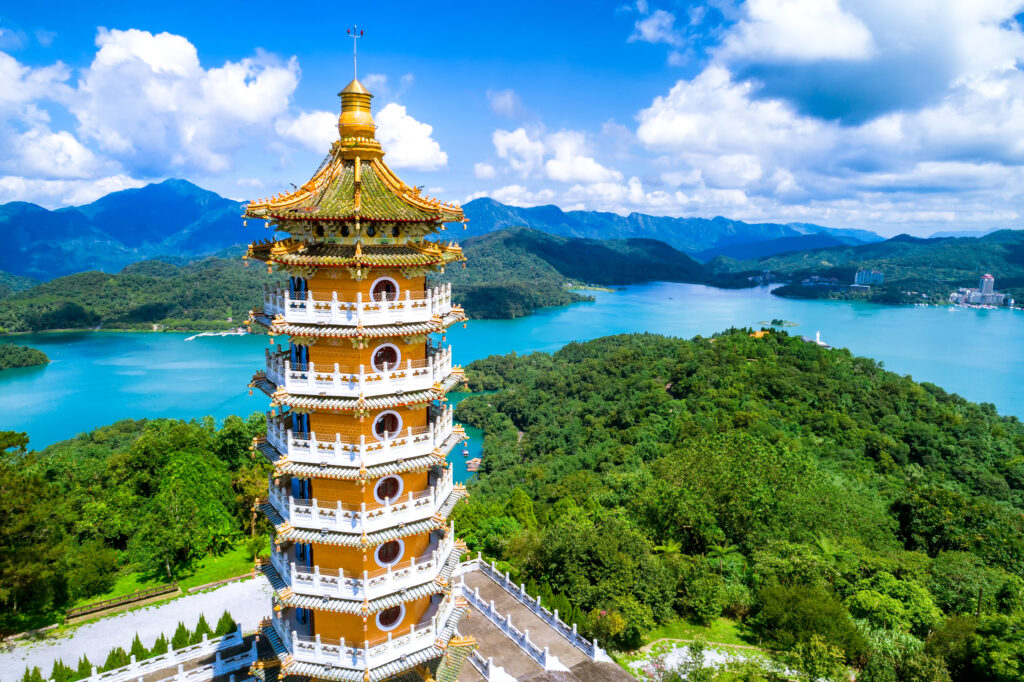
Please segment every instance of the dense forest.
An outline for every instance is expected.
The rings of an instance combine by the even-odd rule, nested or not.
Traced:
[[[263,266],[246,267],[240,258],[210,257],[199,261],[176,264],[155,260],[131,264],[115,275],[93,271],[62,277],[0,298],[0,332],[11,332],[102,327],[112,329],[219,330],[240,325],[259,302],[264,284],[282,281],[283,273],[268,274]],[[513,229],[466,241],[465,250],[470,263],[468,268],[451,268],[438,278],[454,281],[456,300],[462,303],[470,316],[478,318],[512,318],[529,314],[535,309],[589,299],[566,288],[569,280],[601,284],[622,284],[649,280],[702,281],[704,269],[700,264],[663,243],[651,240],[604,241],[562,238],[527,229]]]
[[[109,590],[119,573],[136,570],[168,582],[200,557],[219,553],[246,539],[253,553],[266,544],[265,528],[250,514],[254,498],[265,493],[269,464],[249,451],[253,437],[265,431],[265,418],[257,413],[247,420],[229,416],[218,429],[211,418],[188,422],[175,420],[121,421],[38,451],[29,451],[26,434],[0,431],[0,603],[0,636],[58,621],[69,603]]]
[[[49,360],[45,353],[37,349],[22,345],[6,344],[0,344],[0,370],[47,364]]]
[[[777,331],[756,339],[745,330],[731,330],[715,337],[684,340],[648,335],[608,337],[545,354],[495,356],[472,363],[467,369],[472,389],[485,392],[460,402],[457,417],[484,430],[483,465],[467,505],[460,505],[455,523],[471,548],[493,558],[592,634],[620,648],[634,648],[653,627],[681,617],[708,624],[723,615],[739,620],[753,643],[791,655],[823,648],[871,681],[1020,680],[1024,673],[1024,426],[1016,418],[999,416],[993,405],[971,403],[938,387],[885,371],[878,363],[842,350],[827,350]]]
[[[566,288],[567,282],[601,285],[619,285],[650,281],[704,282],[707,278],[704,267],[685,254],[660,241],[648,239],[605,240],[566,238],[527,228],[510,228],[467,240],[462,244],[468,261],[466,268],[452,268],[436,278],[453,283],[453,295],[473,318],[513,318],[528,314],[538,307],[561,305],[589,298]]]
[[[92,271],[62,277],[0,299],[0,331],[12,332],[97,327],[124,329],[153,329],[154,325],[169,330],[217,330],[238,326],[247,319],[249,311],[259,303],[264,283],[279,282],[282,277],[278,274],[268,275],[264,267],[246,267],[241,258],[209,258],[179,266],[160,261],[144,261],[130,265],[117,274]]]
[[[779,295],[805,298],[855,298],[882,303],[908,303],[922,300],[921,293],[933,301],[946,301],[950,293],[960,287],[976,287],[981,274],[990,273],[995,276],[997,289],[1019,300],[1024,299],[1024,230],[1001,230],[979,238],[970,237],[921,239],[902,235],[883,242],[853,246],[839,246],[791,253],[751,260],[737,261],[721,258],[712,261],[708,266],[719,273],[737,273],[757,274],[765,270],[796,280],[795,284],[774,290]],[[858,269],[878,270],[884,273],[887,282],[864,293],[799,286],[799,280],[811,275],[838,278],[841,283],[851,284]]]

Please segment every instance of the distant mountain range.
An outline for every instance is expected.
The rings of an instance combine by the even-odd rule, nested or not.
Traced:
[[[470,221],[465,236],[476,236],[507,227],[523,226],[566,237],[606,239],[648,238],[662,241],[701,260],[708,260],[718,255],[729,255],[729,250],[739,245],[758,244],[756,248],[748,248],[739,258],[747,258],[833,244],[856,244],[882,241],[883,237],[866,230],[830,228],[806,223],[749,223],[718,217],[712,219],[663,217],[636,213],[623,216],[614,213],[587,211],[564,211],[552,205],[523,208],[508,206],[487,197],[467,202],[462,208]],[[818,238],[807,242],[793,239],[809,236]],[[821,241],[825,237],[832,238],[831,244]],[[775,244],[780,238],[788,241]]]
[[[268,235],[259,225],[242,226],[242,205],[183,180],[173,179],[156,184],[112,193],[88,205],[51,211],[30,203],[16,202],[0,205],[0,231],[7,245],[0,253],[0,272],[43,280],[88,270],[115,272],[132,263],[153,258],[183,264]],[[830,228],[806,223],[749,223],[723,218],[674,218],[633,213],[626,216],[595,211],[564,211],[555,206],[513,207],[486,197],[469,202],[463,207],[470,221],[466,230],[451,229],[445,236],[460,241],[510,227],[525,227],[566,238],[601,239],[656,239],[702,262],[722,257],[743,261],[826,247],[846,247],[882,242],[883,238],[868,230]],[[24,287],[8,283],[8,291]]]
[[[182,180],[173,179],[144,187],[111,193],[90,204],[51,211],[31,203],[16,202],[0,205],[0,230],[6,246],[0,252],[0,271],[45,280],[86,270],[118,271],[129,264],[158,256],[191,259],[215,253],[227,247],[252,241],[256,230],[242,227],[241,204]]]

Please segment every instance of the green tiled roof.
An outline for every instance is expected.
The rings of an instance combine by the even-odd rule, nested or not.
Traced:
[[[336,156],[319,171],[309,183],[289,194],[249,204],[245,216],[256,218],[275,218],[279,220],[359,220],[385,222],[422,222],[429,223],[458,222],[464,219],[460,208],[421,196],[414,190],[407,187],[379,160],[359,161]],[[356,177],[357,162],[359,166],[359,182]]]

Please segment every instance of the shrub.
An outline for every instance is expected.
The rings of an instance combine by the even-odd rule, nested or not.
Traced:
[[[172,649],[177,650],[189,645],[191,641],[191,633],[180,620],[171,639],[170,645]]]
[[[841,648],[848,662],[854,662],[862,658],[866,651],[866,642],[851,620],[845,608],[831,593],[819,588],[796,585],[785,586],[775,584],[761,589],[757,594],[754,610],[750,622],[751,628],[764,642],[775,648],[793,651],[800,642],[808,642],[815,634],[825,641]]]
[[[130,655],[135,657],[136,661],[141,661],[147,659],[150,655],[150,653],[142,643],[138,634],[136,634],[129,651]]]
[[[233,618],[229,612],[225,610],[218,621],[214,633],[215,636],[222,636],[230,633],[237,629],[237,626]]]
[[[189,644],[195,644],[201,642],[204,635],[208,638],[213,636],[213,632],[205,618],[205,614],[201,614],[195,630],[189,638]]]
[[[165,635],[161,634],[157,639],[149,652],[150,657],[156,657],[167,653],[169,649],[168,641]]]
[[[108,671],[123,667],[130,663],[129,655],[120,647],[116,647],[110,651],[103,666],[102,671]]]

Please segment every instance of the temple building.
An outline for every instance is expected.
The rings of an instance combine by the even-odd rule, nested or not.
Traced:
[[[355,79],[341,93],[340,136],[312,178],[294,191],[248,204],[244,215],[289,237],[252,243],[246,255],[287,273],[287,286],[266,290],[262,309],[252,311],[249,324],[265,328],[271,338],[265,368],[249,384],[271,398],[267,434],[254,445],[273,464],[268,497],[260,506],[274,528],[271,559],[260,566],[274,589],[272,616],[261,625],[261,636],[274,652],[253,666],[259,679],[358,681],[453,679],[475,642],[457,635],[456,626],[468,607],[450,579],[464,549],[448,519],[456,503],[466,495],[464,486],[455,484],[445,456],[466,437],[445,402],[447,392],[465,381],[443,334],[450,325],[466,321],[462,308],[452,304],[450,284],[427,288],[426,274],[465,260],[460,246],[433,238],[449,223],[466,222],[460,207],[427,197],[402,182],[386,164],[371,113],[371,94]]]

